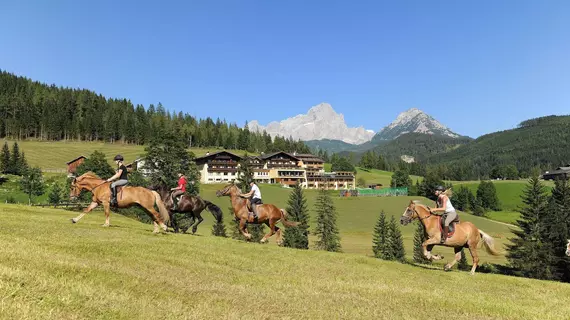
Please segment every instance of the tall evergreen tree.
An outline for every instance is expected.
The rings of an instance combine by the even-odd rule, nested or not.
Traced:
[[[541,183],[537,176],[532,176],[524,191],[522,198],[524,205],[519,211],[521,216],[517,223],[519,229],[512,230],[516,238],[511,239],[512,244],[508,245],[508,250],[507,259],[514,268],[518,269],[523,276],[540,279],[551,279],[553,276],[553,255],[547,242],[544,238],[548,235],[544,234],[546,225],[546,219],[548,215],[548,201],[545,188]]]
[[[469,208],[469,193],[472,193],[471,192],[468,188],[464,186],[460,186],[459,190],[456,192],[453,198],[453,203],[454,207],[461,211],[467,211]]]
[[[223,216],[222,218],[218,223],[217,219],[216,221],[212,227],[212,235],[222,237],[227,237],[226,229],[225,225],[223,221]]]
[[[499,211],[501,210],[495,186],[491,181],[481,181],[478,187],[477,192],[477,199],[479,199],[483,208],[489,210]]]
[[[316,217],[315,234],[318,239],[315,244],[316,249],[337,252],[341,250],[340,237],[336,222],[337,215],[335,206],[327,190],[321,189],[317,197],[315,206],[316,212]]]
[[[48,195],[48,202],[53,205],[56,206],[61,202],[62,198],[63,188],[60,184],[61,183],[54,183],[53,187],[52,187],[50,192]]]
[[[27,170],[22,177],[20,183],[21,190],[28,195],[30,205],[32,202],[32,196],[38,196],[45,194],[45,184],[42,175],[40,167],[35,167]]]
[[[308,209],[305,197],[301,187],[297,182],[290,194],[288,202],[287,210],[290,220],[300,222],[298,226],[285,229],[283,237],[283,246],[300,249],[309,249],[309,243],[308,237],[309,233],[309,224],[308,226],[309,218]]]
[[[426,259],[423,253],[422,243],[427,240],[427,237],[424,226],[420,221],[416,222],[417,226],[414,235],[413,244],[414,242],[413,254],[413,258],[414,262],[426,264],[431,262],[430,260]]]
[[[388,233],[388,225],[385,214],[383,209],[380,214],[374,229],[373,236],[373,252],[375,257],[378,258],[384,259],[387,249],[388,245],[387,241]]]
[[[21,164],[21,156],[18,143],[14,142],[11,155],[10,158],[10,163],[11,172],[9,173],[16,175],[21,175],[23,174]]]
[[[554,255],[553,260],[554,279],[570,282],[570,257],[566,256],[565,251],[566,251],[567,239],[570,239],[570,185],[567,179],[559,179],[555,181],[555,186],[552,190],[552,194],[549,203],[548,213],[546,219],[544,233]]]
[[[403,242],[403,238],[401,232],[394,216],[392,214],[390,221],[388,225],[388,236],[387,240],[388,244],[387,256],[385,258],[388,260],[396,260],[401,262],[405,261],[405,250]]]
[[[390,187],[395,188],[404,187],[411,188],[413,184],[412,180],[409,176],[408,172],[405,170],[398,170],[392,175]]]
[[[9,147],[7,142],[5,142],[2,149],[0,156],[0,173],[2,173],[6,174],[11,173],[12,169],[11,170],[11,165],[10,152]]]

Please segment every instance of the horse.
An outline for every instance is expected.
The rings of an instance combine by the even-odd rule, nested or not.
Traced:
[[[222,211],[218,206],[207,200],[205,200],[198,196],[191,196],[185,194],[181,196],[177,210],[174,212],[171,210],[173,203],[172,199],[170,195],[171,193],[164,184],[150,186],[149,189],[156,191],[162,198],[170,216],[171,225],[176,233],[180,232],[178,224],[173,216],[175,212],[181,213],[185,213],[185,216],[191,219],[192,231],[193,235],[197,230],[197,226],[205,220],[201,216],[201,212],[205,209],[212,213],[217,222],[221,222],[223,217]],[[187,231],[189,227],[181,230],[184,234]]]
[[[229,196],[231,200],[231,204],[234,212],[235,220],[239,222],[239,229],[241,233],[246,239],[250,240],[252,236],[246,229],[247,223],[256,224],[260,224],[265,223],[270,229],[269,233],[264,236],[260,242],[265,243],[273,234],[277,234],[277,244],[281,246],[282,240],[281,229],[275,226],[280,219],[285,227],[294,227],[299,225],[299,223],[287,220],[287,213],[284,209],[280,209],[271,204],[262,204],[257,206],[257,213],[258,217],[254,219],[253,215],[250,214],[247,204],[247,200],[239,196],[241,192],[237,186],[233,182],[223,189],[216,192],[216,196]]]
[[[568,239],[568,241],[566,251],[566,255],[570,257],[570,239]]]
[[[431,251],[434,245],[440,245],[454,248],[455,255],[455,259],[444,266],[444,270],[449,271],[461,258],[461,252],[462,248],[469,248],[473,261],[473,265],[470,274],[474,275],[479,262],[477,250],[482,241],[487,252],[492,255],[496,256],[501,254],[494,248],[494,239],[470,222],[457,222],[454,227],[454,230],[449,232],[448,237],[443,244],[440,244],[442,234],[441,229],[441,216],[432,213],[429,208],[415,201],[411,201],[400,220],[402,225],[406,225],[413,220],[417,219],[423,224],[425,232],[427,233],[428,239],[422,243],[423,252],[425,257],[429,260],[439,260],[444,258],[437,255],[432,255]]]
[[[155,191],[150,190],[143,187],[126,186],[117,188],[117,208],[127,208],[136,204],[145,209],[154,222],[154,233],[159,233],[159,225],[164,231],[168,230],[166,224],[170,219],[168,212],[159,194]],[[70,220],[76,224],[83,216],[91,211],[100,204],[103,204],[106,218],[105,223],[101,226],[106,227],[110,227],[110,198],[111,196],[110,183],[100,178],[92,172],[88,172],[74,179],[71,183],[70,199],[72,200],[77,198],[83,189],[92,192],[92,203],[78,216]]]

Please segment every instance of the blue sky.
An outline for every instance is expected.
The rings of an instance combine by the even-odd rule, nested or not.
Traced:
[[[337,112],[343,113],[349,126],[363,126],[376,131],[393,120],[401,112],[413,107],[424,110],[458,133],[474,137],[494,131],[512,128],[524,119],[551,114],[570,114],[570,1],[389,1],[271,1],[227,0],[217,1],[156,2],[148,5],[140,1],[6,1],[0,3],[0,69],[40,81],[65,86],[88,88],[109,97],[126,98],[145,105],[160,102],[170,110],[184,111],[199,117],[219,117],[241,125],[247,120],[258,119],[262,124],[304,113],[312,106],[322,102],[329,102]]]

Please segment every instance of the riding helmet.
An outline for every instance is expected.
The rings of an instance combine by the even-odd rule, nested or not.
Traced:
[[[122,161],[124,160],[123,156],[119,154],[120,155],[117,155],[114,157],[114,161]]]
[[[445,188],[444,187],[440,185],[441,186],[437,186],[436,189],[436,191],[445,191]]]

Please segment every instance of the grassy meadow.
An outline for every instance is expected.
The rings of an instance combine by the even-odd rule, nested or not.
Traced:
[[[111,228],[102,228],[102,212],[96,212],[74,225],[68,221],[75,213],[64,210],[1,204],[0,221],[2,228],[0,235],[0,319],[332,319],[426,319],[425,310],[435,310],[453,319],[565,319],[570,312],[570,285],[566,284],[480,273],[472,277],[466,272],[437,270],[375,259],[359,254],[296,250],[214,237],[203,226],[199,235],[165,234],[153,235],[151,226],[114,214]],[[362,218],[350,224],[345,216],[339,220],[343,230],[371,229]],[[273,193],[265,189],[268,198]]]

